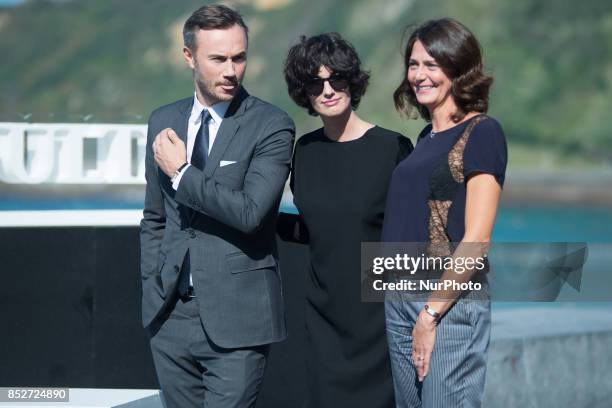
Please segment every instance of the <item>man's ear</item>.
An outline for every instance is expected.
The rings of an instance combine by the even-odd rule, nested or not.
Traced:
[[[183,48],[183,55],[188,65],[192,70],[195,69],[194,58],[192,51],[187,47],[185,45]]]

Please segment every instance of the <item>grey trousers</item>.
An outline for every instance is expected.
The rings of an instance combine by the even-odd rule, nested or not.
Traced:
[[[264,374],[269,345],[248,348],[226,349],[214,344],[207,335],[201,322],[196,298],[185,302],[179,299],[169,316],[150,340],[150,344],[157,375],[161,388],[162,400],[167,408],[181,408],[200,407],[213,408],[250,407],[254,406]]]
[[[397,408],[440,408],[451,407],[455,408],[480,407],[485,384],[486,362],[486,355],[489,344],[491,323],[490,310],[490,301],[487,291],[484,298],[470,294],[463,299],[458,300],[442,319],[437,328],[436,340],[431,358],[429,372],[422,383],[418,381],[412,358],[412,331],[418,315],[426,302],[426,297],[418,301],[408,295],[397,292],[387,292],[385,305],[387,332]],[[482,290],[489,290],[485,282]]]

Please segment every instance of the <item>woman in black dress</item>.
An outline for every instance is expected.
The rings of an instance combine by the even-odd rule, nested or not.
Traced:
[[[410,112],[414,107],[429,124],[420,133],[414,152],[395,169],[390,185],[382,240],[388,242],[425,243],[428,255],[455,259],[486,258],[485,251],[491,236],[504,179],[507,159],[506,141],[500,123],[485,114],[488,108],[488,92],[493,79],[484,73],[479,43],[466,27],[451,18],[426,22],[415,29],[408,41],[405,52],[405,74],[394,95],[398,110]],[[451,268],[428,272],[424,279],[462,283],[470,279],[476,284],[473,290],[425,291],[420,298],[413,293],[387,291],[386,307],[389,347],[391,356],[397,406],[403,408],[480,407],[485,383],[486,357],[490,335],[490,305],[486,274],[480,273],[473,267],[468,271]]]
[[[384,310],[382,303],[361,303],[360,244],[367,241],[379,241],[389,180],[395,165],[412,151],[412,143],[400,134],[381,128],[359,118],[355,112],[368,84],[369,75],[360,68],[360,61],[354,48],[337,33],[329,33],[302,39],[290,49],[284,71],[289,93],[294,101],[322,120],[323,127],[301,137],[296,144],[291,179],[291,187],[301,223],[307,230],[310,255],[310,271],[307,279],[305,316],[308,348],[306,352],[309,407],[346,407],[389,408],[394,406],[391,372],[385,333]]]

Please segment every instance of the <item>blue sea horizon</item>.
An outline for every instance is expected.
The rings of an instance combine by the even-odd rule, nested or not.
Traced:
[[[560,206],[556,204],[544,205],[511,204],[501,206],[498,212],[493,237],[493,242],[596,242],[601,243],[612,242],[612,209],[608,206]],[[143,199],[124,199],[97,197],[53,198],[35,199],[14,198],[6,196],[0,199],[0,211],[36,211],[59,210],[141,210],[143,206]],[[297,209],[289,200],[283,200],[280,206],[279,212],[297,214]]]

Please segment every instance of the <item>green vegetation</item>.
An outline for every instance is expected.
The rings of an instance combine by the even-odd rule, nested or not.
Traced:
[[[537,158],[546,156],[551,168],[567,166],[586,167],[609,165],[612,161],[612,127],[608,122],[612,109],[612,3],[606,0],[587,0],[578,3],[566,0],[519,0],[496,2],[484,0],[442,1],[390,0],[383,2],[368,0],[330,1],[242,1],[238,4],[252,30],[246,86],[249,91],[282,107],[294,117],[300,134],[319,126],[319,122],[294,105],[287,96],[282,74],[282,65],[287,49],[302,34],[310,35],[326,31],[338,31],[355,44],[365,65],[372,73],[371,85],[359,111],[364,118],[414,138],[424,122],[403,119],[394,111],[391,95],[402,76],[401,37],[405,26],[433,18],[448,16],[457,18],[473,30],[483,45],[487,70],[495,76],[490,112],[502,122],[511,146],[511,163],[516,166],[533,163],[534,167],[542,167]],[[190,73],[181,59],[181,27],[188,14],[204,3],[191,0],[172,2],[162,0],[32,1],[19,6],[0,9],[0,113],[1,121],[19,120],[19,114],[32,113],[31,121],[77,121],[87,114],[93,114],[93,121],[144,122],[149,112],[158,106],[191,94]]]

